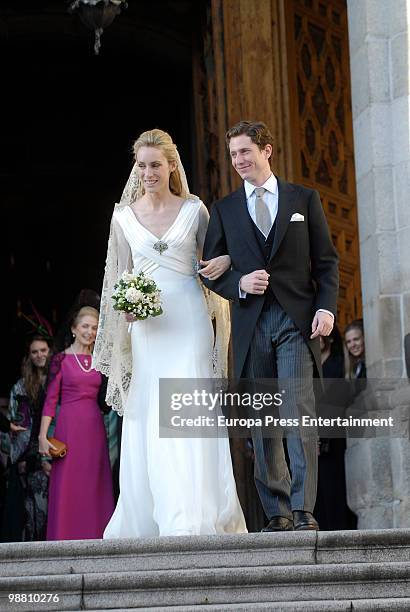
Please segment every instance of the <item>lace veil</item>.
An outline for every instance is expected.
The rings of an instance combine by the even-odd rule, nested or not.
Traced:
[[[114,288],[124,270],[132,271],[131,253],[124,255],[113,219],[110,228],[104,277],[101,298],[99,325],[93,355],[93,367],[108,377],[106,403],[123,416],[126,405],[126,400],[131,379],[132,367],[131,338],[128,329],[129,325],[126,321],[123,313],[114,310],[112,297]],[[201,283],[205,296],[210,317],[215,320],[215,339],[212,360],[215,378],[225,378],[228,374],[228,350],[230,334],[230,311],[228,302],[208,289]],[[115,211],[130,205],[144,194],[143,183],[139,177],[137,165],[134,165],[119,202],[115,204]],[[197,196],[190,194],[184,169],[177,151],[177,166],[181,177],[182,187],[181,198],[199,200]]]

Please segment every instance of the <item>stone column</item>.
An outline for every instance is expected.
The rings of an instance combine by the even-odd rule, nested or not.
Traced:
[[[410,330],[410,133],[409,38],[410,0],[347,0],[348,13],[353,117],[364,318],[368,378],[399,378],[404,376],[403,338]],[[410,527],[410,440],[392,437],[347,442],[346,465],[349,505],[358,516],[360,528]],[[410,403],[408,382],[403,380],[402,389],[383,393],[383,401],[394,408],[397,421],[404,418],[402,428],[408,427],[407,418],[403,417]]]

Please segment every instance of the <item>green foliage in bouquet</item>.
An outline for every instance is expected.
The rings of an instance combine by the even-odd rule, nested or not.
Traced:
[[[137,319],[142,320],[152,317],[158,316],[163,313],[160,295],[161,291],[158,288],[154,280],[142,272],[136,275],[124,272],[120,280],[114,287],[114,293],[112,297],[114,301],[114,309],[126,313],[134,315]]]

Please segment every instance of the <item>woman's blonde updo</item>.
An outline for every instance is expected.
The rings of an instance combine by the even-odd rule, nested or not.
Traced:
[[[137,156],[138,150],[142,147],[155,147],[161,150],[169,163],[176,163],[176,168],[170,173],[169,184],[170,191],[175,195],[179,196],[183,195],[183,187],[178,165],[179,158],[176,146],[173,142],[171,136],[166,132],[159,129],[154,129],[142,133],[135,142],[133,146],[135,161],[137,161]]]
[[[97,321],[98,323],[99,317],[99,311],[93,307],[89,306],[82,306],[75,316],[72,323],[73,327],[76,327],[84,316],[89,316],[94,317]]]

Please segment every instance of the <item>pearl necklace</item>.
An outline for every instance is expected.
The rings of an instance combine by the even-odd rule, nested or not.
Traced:
[[[88,369],[82,365],[82,364],[73,349],[71,345],[70,348],[70,349],[76,360],[78,365],[83,372],[88,373],[93,369],[92,364],[91,362],[89,369],[88,367]],[[86,367],[88,364],[88,360],[85,361]]]

